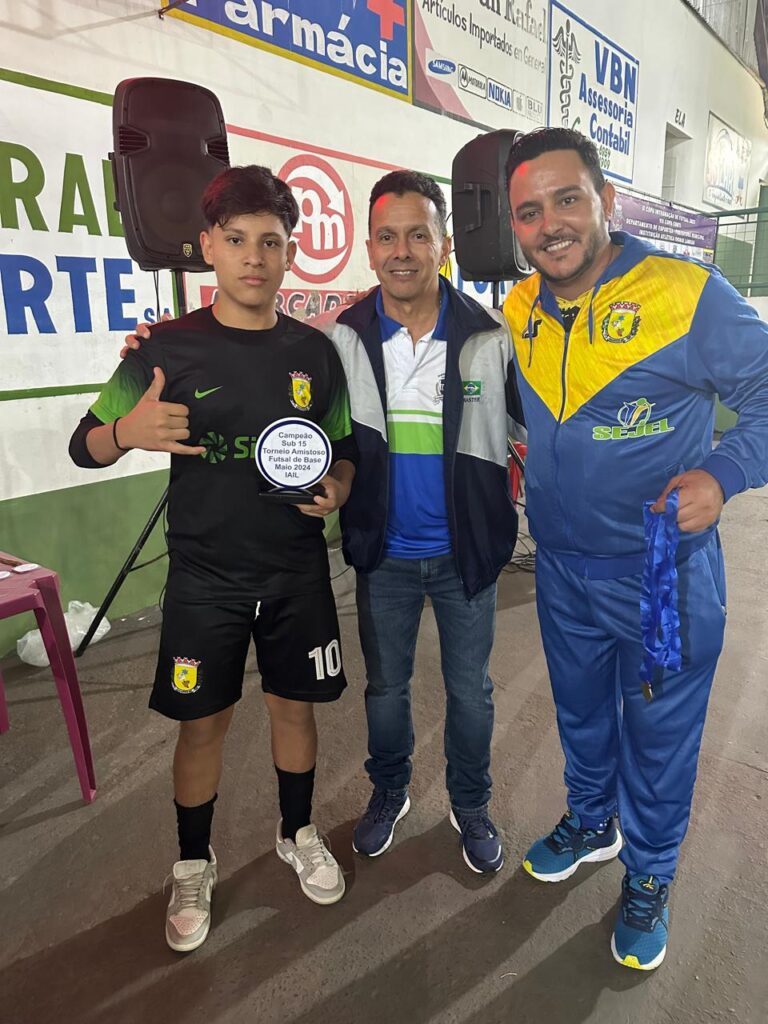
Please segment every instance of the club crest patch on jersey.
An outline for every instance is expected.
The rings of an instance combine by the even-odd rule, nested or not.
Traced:
[[[609,304],[610,312],[604,319],[602,323],[602,337],[606,342],[622,344],[632,340],[638,332],[641,322],[641,318],[638,314],[640,309],[640,304],[631,302],[622,301]]]
[[[308,374],[298,371],[294,371],[289,374],[291,384],[290,401],[294,408],[305,412],[311,408],[313,398],[311,388],[312,377]]]
[[[179,693],[187,695],[198,691],[201,685],[200,661],[181,657],[173,657],[174,664],[172,680],[173,689]]]

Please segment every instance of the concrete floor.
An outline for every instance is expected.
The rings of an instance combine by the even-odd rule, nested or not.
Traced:
[[[442,699],[436,631],[430,610],[425,611],[413,689],[417,742],[411,810],[387,855],[367,862],[350,851],[353,822],[367,800],[362,664],[356,640],[352,571],[337,580],[350,688],[338,705],[318,708],[321,747],[314,814],[347,872],[347,895],[341,903],[325,909],[304,899],[293,874],[273,853],[276,795],[265,717],[252,664],[227,747],[225,773],[215,817],[215,845],[221,868],[210,938],[200,950],[184,958],[165,947],[163,881],[176,854],[169,774],[175,727],[145,709],[158,638],[157,611],[122,621],[78,663],[100,787],[93,806],[82,805],[61,714],[49,674],[8,660],[4,665],[12,730],[0,738],[0,892],[0,1020],[4,1024],[205,1022],[209,1024],[384,1024],[544,1024],[696,1024],[705,1021],[763,1024],[768,1021],[768,973],[766,967],[768,740],[765,694],[768,653],[767,545],[768,491],[739,497],[729,506],[722,531],[729,571],[730,621],[705,735],[691,826],[673,895],[671,940],[665,965],[650,976],[621,968],[611,958],[609,943],[622,872],[619,862],[581,869],[569,882],[548,886],[534,882],[517,866],[529,842],[554,824],[563,810],[562,762],[536,623],[531,575],[507,572],[501,577],[494,666],[497,718],[494,746],[494,816],[504,835],[508,864],[494,879],[475,877],[465,866],[446,815],[442,747]]]

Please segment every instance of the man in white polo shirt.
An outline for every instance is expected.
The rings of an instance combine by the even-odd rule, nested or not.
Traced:
[[[490,748],[493,724],[492,684],[488,671],[495,622],[496,578],[513,553],[518,519],[510,496],[507,466],[507,413],[522,422],[512,366],[511,342],[501,316],[463,295],[438,273],[450,250],[443,192],[431,178],[408,170],[389,173],[375,185],[370,197],[368,254],[381,286],[338,315],[335,326],[326,328],[335,343],[347,375],[359,458],[355,485],[341,516],[345,557],[358,571],[357,592],[360,637],[367,669],[366,706],[370,755],[365,765],[374,788],[368,807],[355,828],[354,845],[357,852],[375,857],[389,848],[396,823],[407,813],[414,741],[410,695],[416,640],[425,597],[430,597],[438,627],[446,698],[445,748],[451,823],[461,833],[464,861],[476,872],[495,872],[503,865],[503,848],[488,811],[491,787]]]

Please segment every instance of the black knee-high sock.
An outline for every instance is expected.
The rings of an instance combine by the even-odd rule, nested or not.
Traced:
[[[213,812],[217,794],[215,794],[212,799],[200,805],[192,807],[183,806],[174,800],[176,810],[178,834],[181,860],[210,859],[209,850]]]
[[[311,822],[312,798],[314,785],[315,767],[306,772],[296,773],[285,771],[275,766],[278,780],[279,794],[279,802],[282,819],[282,834],[284,839],[295,840],[297,831]]]

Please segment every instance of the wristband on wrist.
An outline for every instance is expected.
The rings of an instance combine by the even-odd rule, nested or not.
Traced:
[[[122,417],[118,417],[117,419],[113,421],[112,428],[112,435],[114,444],[117,449],[122,452],[128,452],[132,449],[121,446],[117,438],[116,428],[118,423]]]

